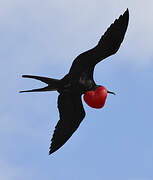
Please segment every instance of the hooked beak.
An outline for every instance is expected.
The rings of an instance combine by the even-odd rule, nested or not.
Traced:
[[[112,92],[107,90],[107,93],[114,94],[112,95],[116,95],[115,92]]]

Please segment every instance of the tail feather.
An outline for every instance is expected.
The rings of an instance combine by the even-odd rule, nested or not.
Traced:
[[[51,78],[38,76],[30,75],[22,75],[23,78],[30,78],[34,79],[39,80],[49,85],[51,85],[51,84],[59,82],[60,80],[55,79]]]
[[[58,89],[55,89],[49,86],[46,87],[37,89],[28,90],[20,91],[19,92],[19,93],[30,92],[41,92],[50,91],[54,91]]]
[[[60,84],[60,80],[51,78],[38,76],[28,75],[22,75],[23,78],[30,78],[34,79],[39,80],[49,85],[43,88],[35,89],[30,90],[20,91],[20,93],[27,92],[40,92],[49,91],[53,91],[58,90],[58,88]]]

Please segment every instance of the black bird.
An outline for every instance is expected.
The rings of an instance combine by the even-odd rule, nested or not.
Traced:
[[[30,78],[34,79],[39,80],[47,84],[47,86],[43,88],[24,91],[19,92],[36,92],[51,91],[55,91],[55,90],[59,92],[58,101],[58,106],[60,118],[56,126],[51,140],[51,144],[49,154],[51,154],[57,150],[64,145],[67,140],[69,139],[79,126],[85,116],[85,112],[82,104],[81,95],[88,91],[94,90],[100,86],[96,84],[93,78],[93,73],[95,65],[104,59],[111,55],[115,54],[118,50],[124,38],[127,29],[129,18],[129,13],[128,8],[124,13],[124,14],[119,17],[107,30],[101,38],[97,45],[93,48],[83,53],[76,57],[76,58],[73,62],[71,67],[68,73],[60,80],[44,77],[29,75],[23,75],[22,78]],[[106,91],[109,93],[114,94],[112,91]]]

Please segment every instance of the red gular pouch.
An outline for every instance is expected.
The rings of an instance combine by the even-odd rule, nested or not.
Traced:
[[[87,91],[84,95],[84,100],[86,103],[88,105],[93,108],[97,108],[98,109],[103,107],[105,103],[107,96],[107,89],[103,86],[96,88],[96,90],[94,91]]]

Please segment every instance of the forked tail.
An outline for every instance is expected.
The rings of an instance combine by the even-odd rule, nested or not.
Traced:
[[[42,81],[42,82],[47,84],[49,85],[43,88],[35,89],[30,90],[20,91],[20,93],[27,92],[40,92],[49,91],[53,91],[58,90],[58,88],[60,85],[60,80],[55,79],[51,78],[43,77],[39,76],[27,75],[22,75],[23,78],[30,78]]]

